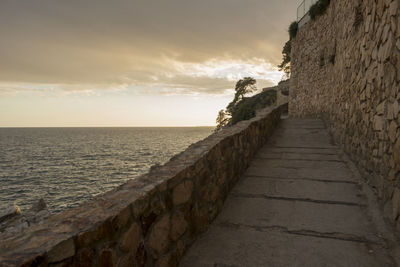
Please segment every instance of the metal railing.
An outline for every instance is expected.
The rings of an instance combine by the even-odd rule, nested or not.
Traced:
[[[304,0],[299,6],[297,10],[297,21],[299,22],[303,17],[307,15],[309,10],[311,6],[317,2],[319,0]]]

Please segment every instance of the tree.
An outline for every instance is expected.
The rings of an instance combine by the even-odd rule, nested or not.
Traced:
[[[215,131],[218,131],[224,127],[228,125],[230,119],[227,114],[224,110],[220,110],[217,117],[216,121],[217,125],[217,129],[216,127]]]
[[[235,90],[235,95],[233,100],[228,105],[225,111],[224,110],[220,110],[217,117],[216,121],[217,125],[216,132],[226,126],[232,125],[232,119],[235,115],[238,107],[238,104],[244,99],[244,95],[252,92],[256,91],[256,80],[251,77],[246,77],[241,79],[236,83]],[[236,119],[235,122],[236,124]]]
[[[278,65],[279,70],[284,72],[287,78],[290,78],[291,66],[290,68],[291,56],[291,45],[292,39],[296,37],[298,29],[298,23],[295,21],[290,24],[288,31],[289,35],[289,39],[285,44],[282,51],[283,58],[281,64]]]
[[[257,89],[255,83],[256,85],[256,81],[254,78],[250,77],[245,77],[237,82],[235,88],[235,95],[233,101],[229,103],[226,109],[228,114],[232,116],[237,105],[243,98],[245,94],[253,92]]]
[[[290,69],[291,55],[290,57],[291,51],[291,38],[290,40],[286,42],[284,46],[282,51],[283,59],[282,63],[279,65],[278,66],[278,67],[280,71],[284,71],[287,77],[291,76],[290,75]]]

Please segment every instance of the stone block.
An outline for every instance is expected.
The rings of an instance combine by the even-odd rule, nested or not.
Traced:
[[[205,230],[209,223],[208,211],[206,207],[205,207],[201,209],[199,213],[199,222],[200,230],[203,231]]]
[[[66,240],[61,242],[51,249],[48,253],[48,259],[49,263],[59,262],[75,255],[75,246],[73,238],[70,238]]]
[[[153,256],[156,258],[168,251],[169,246],[170,242],[169,238],[170,226],[170,217],[169,215],[165,215],[155,224],[150,235],[149,241],[149,245],[153,253]]]
[[[384,46],[383,55],[382,61],[387,61],[389,60],[391,55],[392,55],[392,49],[394,41],[392,34],[391,36],[390,34]]]
[[[164,203],[160,194],[157,194],[153,196],[150,201],[148,210],[145,212],[149,212],[150,211],[156,214],[157,215],[163,214],[165,212],[166,208],[165,203]]]
[[[394,0],[395,1],[392,1],[389,7],[389,15],[392,16],[396,16],[396,13],[397,15],[399,11],[398,8],[398,1]]]
[[[392,200],[392,219],[396,221],[399,215],[400,209],[400,190],[397,188],[395,188]]]
[[[118,261],[117,266],[119,267],[123,267],[136,266],[135,263],[134,254],[129,254],[122,256],[118,258]]]
[[[173,201],[174,205],[178,205],[186,203],[190,198],[192,194],[193,188],[193,182],[191,181],[184,181],[176,187],[173,191]]]
[[[399,31],[400,27],[400,16],[397,16],[397,32],[396,36],[397,38],[400,37],[400,29]]]
[[[117,233],[121,231],[121,229],[125,228],[130,222],[131,216],[131,210],[130,206],[128,206],[117,214],[111,221],[112,226],[114,233]]]
[[[393,148],[393,158],[394,156],[395,165],[397,166],[397,170],[400,171],[400,138],[397,138],[397,141]]]
[[[393,120],[390,124],[389,129],[389,133],[388,133],[390,141],[393,143],[395,143],[397,136],[397,132],[398,126],[396,122],[394,121]]]
[[[400,105],[399,105],[397,100],[395,100],[394,104],[390,107],[393,108],[389,111],[393,114],[393,118],[396,119],[399,117],[400,111]]]
[[[176,241],[177,240],[185,233],[188,225],[182,213],[174,213],[172,217],[171,224],[171,236],[172,240]]]
[[[382,116],[374,116],[374,130],[377,131],[382,131],[384,127],[384,117]]]
[[[388,39],[390,29],[391,25],[389,24],[385,24],[384,29],[383,27],[382,39],[382,43],[385,43]]]
[[[137,223],[133,223],[129,229],[123,235],[120,242],[120,249],[125,252],[129,252],[130,251],[136,253],[136,251],[139,245],[140,237],[140,231],[139,226]]]
[[[134,216],[136,219],[143,215],[143,214],[147,209],[148,211],[149,201],[149,196],[147,195],[143,195],[143,196],[134,201],[133,205],[132,203],[133,212]]]
[[[391,30],[394,34],[396,31],[396,26],[397,28],[396,21],[396,17],[391,17],[390,20],[391,28]]]
[[[177,255],[180,258],[184,255],[185,249],[186,248],[185,243],[183,240],[179,240],[176,245]]]
[[[112,249],[110,248],[106,248],[101,251],[99,256],[98,265],[100,267],[111,267],[115,266],[116,258],[116,252]]]
[[[170,261],[171,263],[171,254],[166,254],[168,255],[165,255],[157,261],[157,266],[160,267],[169,267],[171,266]]]
[[[88,247],[100,240],[107,237],[107,225],[106,223],[102,223],[98,225],[89,230],[87,230],[79,234],[77,238],[78,242],[78,247]]]
[[[143,215],[142,216],[140,219],[143,233],[143,236],[146,236],[153,223],[155,222],[158,216],[153,212],[150,211],[150,212]]]
[[[78,252],[75,259],[74,266],[79,267],[81,267],[92,266],[95,260],[95,254],[93,249],[84,248]]]

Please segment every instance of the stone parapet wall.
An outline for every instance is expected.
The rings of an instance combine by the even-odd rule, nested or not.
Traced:
[[[277,86],[265,88],[262,89],[263,92],[271,90],[275,90],[277,93],[277,105],[279,106],[288,103],[288,99],[290,83],[290,80],[285,80],[287,81],[281,81]]]
[[[281,113],[287,109],[287,105],[274,108],[268,108],[257,112],[257,116],[250,120],[241,122],[232,127],[223,130],[191,146],[186,150],[172,158],[169,162],[162,166],[152,168],[150,172],[94,199],[76,208],[52,216],[41,224],[33,226],[18,236],[0,235],[0,266],[166,266],[176,266],[187,248],[196,238],[215,218],[221,209],[229,191],[244,172],[258,149],[265,143],[276,127],[280,120]]]
[[[291,68],[292,68],[289,102],[289,114],[294,117],[322,117],[330,128],[335,141],[340,144],[358,165],[372,186],[376,188],[384,206],[385,214],[389,217],[400,227],[399,215],[400,211],[400,69],[400,29],[399,0],[337,0],[330,3],[327,13],[301,27],[292,42]]]

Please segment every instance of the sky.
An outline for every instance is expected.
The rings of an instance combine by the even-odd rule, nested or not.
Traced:
[[[213,126],[218,112],[232,100],[234,84],[241,78],[249,76],[256,78],[258,89],[274,85],[281,80],[282,74],[276,67],[282,59],[281,50],[288,37],[287,29],[290,23],[296,19],[296,9],[301,0],[81,0],[0,0],[0,127],[49,127],[132,126]]]

